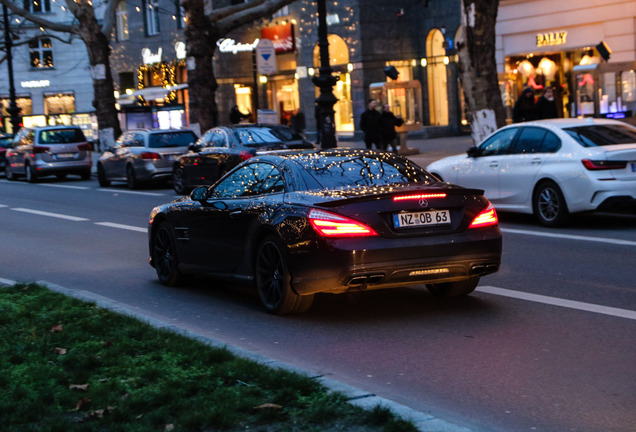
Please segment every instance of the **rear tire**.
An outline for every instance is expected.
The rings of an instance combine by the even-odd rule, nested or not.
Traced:
[[[128,165],[126,169],[126,175],[128,188],[132,190],[137,188],[139,187],[139,183],[135,176],[134,169],[132,165]]]
[[[480,277],[472,277],[463,281],[441,283],[437,284],[426,284],[427,288],[433,296],[442,298],[466,296],[473,292],[476,288],[480,280]]]
[[[37,181],[37,175],[35,171],[29,163],[25,163],[25,173],[27,182],[32,183],[38,182]]]
[[[565,199],[560,189],[557,184],[551,181],[544,181],[535,190],[533,196],[533,212],[537,220],[543,225],[549,227],[556,227],[565,225],[568,221],[570,216]]]
[[[107,180],[105,172],[103,166],[99,163],[97,167],[97,172],[98,182],[100,187],[107,187],[111,184],[109,180]]]
[[[310,307],[314,298],[314,294],[301,296],[294,292],[291,286],[291,276],[289,270],[284,246],[280,240],[272,235],[262,241],[257,250],[255,265],[255,283],[262,303],[268,312],[278,315],[295,314],[306,312]]]
[[[177,194],[184,195],[188,193],[188,189],[186,185],[183,168],[181,167],[174,167],[172,174],[172,182],[173,188]]]
[[[171,287],[178,286],[183,282],[184,278],[183,274],[178,269],[178,259],[176,251],[176,243],[171,226],[167,221],[162,221],[158,226],[154,232],[152,245],[153,245],[152,253],[153,263],[159,280],[163,285]]]
[[[5,169],[5,173],[6,179],[10,181],[14,181],[18,179],[17,178],[16,175],[11,172],[9,166],[7,165]]]

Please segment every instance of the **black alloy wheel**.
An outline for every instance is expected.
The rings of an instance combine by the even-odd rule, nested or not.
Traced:
[[[129,164],[126,169],[126,176],[128,188],[132,190],[137,188],[139,187],[139,183],[137,180],[135,175],[133,166]]]
[[[478,277],[472,277],[461,281],[432,284],[427,284],[426,287],[433,296],[438,297],[458,297],[468,295],[474,291],[478,285],[480,278]]]
[[[184,175],[184,171],[182,167],[174,166],[172,174],[172,182],[173,188],[177,194],[183,195],[187,194],[188,190],[185,179]]]
[[[166,221],[160,222],[153,235],[152,252],[153,263],[159,280],[163,285],[172,287],[177,286],[183,282],[183,275],[178,269],[178,260],[176,252],[176,244],[170,224]]]
[[[569,213],[565,199],[559,187],[553,181],[544,181],[535,190],[533,196],[533,212],[538,221],[544,226],[553,227],[557,227],[566,224],[569,219]]]
[[[106,187],[110,186],[110,182],[106,177],[105,171],[102,164],[100,162],[97,167],[97,172],[98,182],[100,187]]]
[[[32,183],[38,182],[37,181],[37,175],[34,168],[32,167],[30,163],[26,162],[25,163],[25,173],[27,182]]]
[[[301,296],[295,293],[291,286],[291,280],[284,248],[281,241],[271,235],[262,241],[257,252],[255,266],[255,284],[262,302],[268,312],[279,315],[302,313],[309,309],[313,301],[314,294]]]

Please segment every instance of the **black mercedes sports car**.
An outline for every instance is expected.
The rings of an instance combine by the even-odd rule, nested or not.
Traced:
[[[221,126],[210,129],[195,143],[189,147],[190,151],[178,159],[174,164],[172,172],[172,182],[174,190],[179,194],[185,194],[198,186],[210,185],[235,166],[261,152],[292,149],[314,149],[313,145],[304,139],[287,126],[275,124],[237,124],[228,126]]]
[[[309,308],[316,293],[340,293],[355,290],[399,287],[425,284],[434,296],[456,296],[469,294],[476,288],[481,276],[498,271],[500,263],[502,239],[495,210],[480,190],[468,189],[439,181],[425,170],[401,156],[367,150],[330,149],[264,155],[251,158],[228,173],[212,186],[196,188],[189,197],[156,207],[150,213],[149,234],[150,264],[155,268],[160,282],[169,286],[178,285],[186,274],[204,274],[253,282],[266,309],[275,314],[301,313]]]

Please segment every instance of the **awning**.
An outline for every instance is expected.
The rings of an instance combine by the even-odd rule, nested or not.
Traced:
[[[150,87],[139,89],[134,91],[130,94],[121,94],[117,101],[121,104],[133,103],[139,95],[140,96],[148,100],[163,99],[170,92],[184,89],[188,87],[188,83],[183,83],[172,86],[162,87]]]

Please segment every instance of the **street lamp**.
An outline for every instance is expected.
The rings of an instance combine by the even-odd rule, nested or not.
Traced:
[[[327,33],[326,12],[326,5],[325,0],[318,0],[318,31],[320,55],[320,62],[319,75],[312,78],[312,82],[320,89],[320,96],[315,100],[318,122],[317,127],[321,145],[321,148],[333,148],[337,146],[335,127],[335,119],[333,106],[338,100],[333,93],[333,87],[340,78],[332,75],[332,70],[329,63],[329,54]]]
[[[9,26],[8,14],[6,5],[3,4],[3,18],[6,54],[9,79],[9,86],[10,102],[7,111],[10,116],[10,122],[12,126],[12,133],[16,134],[20,127],[20,120],[18,115],[21,109],[16,105],[16,95],[14,83],[12,57],[12,46],[13,42]]]

